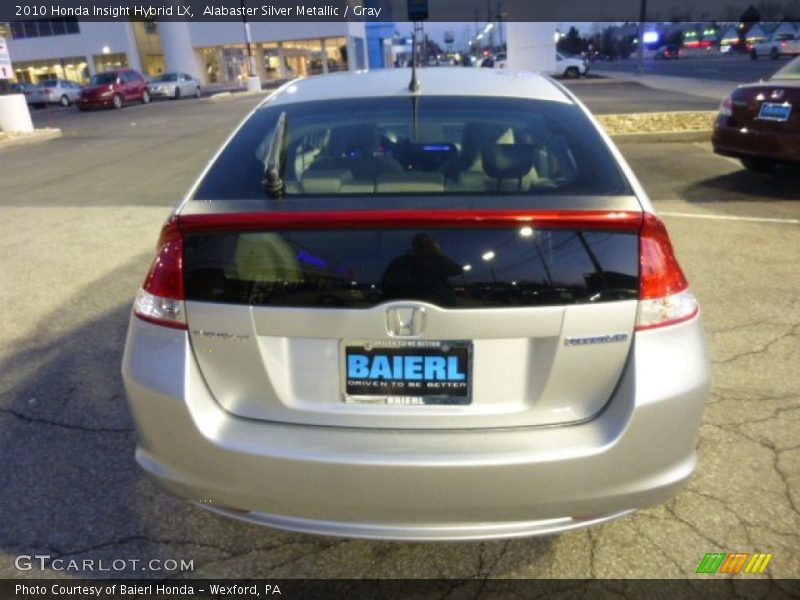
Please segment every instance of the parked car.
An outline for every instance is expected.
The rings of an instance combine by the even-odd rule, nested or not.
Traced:
[[[297,79],[281,87],[246,117],[163,226],[155,260],[133,305],[122,366],[125,389],[139,434],[137,462],[161,487],[223,516],[295,531],[351,537],[403,539],[478,539],[550,534],[597,524],[670,498],[689,478],[696,466],[695,443],[709,381],[708,356],[696,302],[676,258],[666,230],[627,163],[573,94],[542,75],[445,67],[417,72],[419,90],[409,91],[409,71],[398,69]]]
[[[199,80],[185,73],[178,72],[174,73],[165,73],[157,76],[150,80],[147,87],[151,97],[165,97],[173,99],[179,99],[182,97],[192,97],[199,98],[201,94],[201,84]]]
[[[32,87],[32,84],[25,82],[19,82],[17,83],[12,83],[10,86],[10,92],[17,94],[23,94]]]
[[[82,87],[78,83],[67,80],[56,79],[54,80],[46,80],[28,87],[24,92],[28,104],[32,106],[41,108],[48,104],[59,104],[66,107],[75,102],[78,98]]]
[[[678,59],[680,55],[680,48],[676,45],[663,45],[656,49],[654,55],[654,59],[659,60]]]
[[[751,48],[751,58],[755,60],[763,56],[768,56],[774,60],[782,56],[793,55],[800,55],[800,40],[795,34],[789,33],[782,33],[772,36],[770,39],[753,44]]]
[[[556,68],[554,75],[572,79],[578,78],[584,75],[588,72],[588,63],[585,58],[568,56],[558,52],[556,54]]]
[[[145,104],[150,102],[150,94],[147,88],[147,82],[140,73],[132,69],[126,68],[97,74],[93,76],[90,81],[81,91],[75,103],[78,108],[83,111],[93,107],[107,107],[122,108],[125,103],[134,102],[141,102]]]
[[[755,171],[769,172],[778,164],[800,165],[800,85],[800,56],[766,79],[738,87],[722,101],[716,121],[712,139],[714,151],[719,154],[740,159],[745,168]]]
[[[311,75],[322,74],[324,71],[322,58],[316,57],[309,61],[307,68],[307,72]],[[330,73],[337,72],[343,68],[335,59],[327,58],[327,71]]]

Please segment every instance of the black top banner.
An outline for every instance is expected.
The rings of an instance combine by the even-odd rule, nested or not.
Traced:
[[[506,21],[561,22],[621,22],[641,20],[642,8],[646,7],[644,20],[653,22],[676,21],[736,22],[749,19],[769,21],[800,20],[800,3],[796,0],[776,0],[755,5],[768,7],[768,13],[753,19],[753,0],[604,0],[478,0],[361,0],[3,0],[0,4],[0,22],[40,19],[75,18],[85,21],[143,20],[194,21],[326,21],[399,22],[423,18],[441,22]]]

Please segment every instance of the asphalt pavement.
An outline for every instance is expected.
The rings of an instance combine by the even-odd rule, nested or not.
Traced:
[[[800,181],[797,174],[755,175],[712,153],[708,143],[624,143],[620,148],[666,219],[680,260],[701,303],[713,360],[713,384],[698,442],[699,464],[695,477],[673,501],[597,528],[553,537],[498,542],[433,544],[354,541],[283,533],[222,518],[165,495],[144,478],[133,460],[136,436],[123,394],[119,370],[130,305],[149,267],[161,223],[229,132],[256,103],[252,97],[226,101],[186,100],[100,112],[57,110],[33,116],[65,130],[62,139],[0,149],[0,281],[0,431],[0,577],[39,577],[41,572],[16,570],[14,556],[40,553],[71,560],[193,560],[193,569],[175,574],[129,567],[113,574],[140,577],[440,577],[647,578],[696,577],[695,568],[707,552],[766,552],[774,554],[764,578],[800,578],[800,316]],[[793,582],[778,582],[770,598],[789,597]],[[82,571],[70,577],[105,577],[107,573]]]
[[[719,100],[682,92],[657,89],[636,81],[609,79],[584,79],[561,81],[595,114],[615,114],[672,111],[695,111],[716,110],[719,105]]]
[[[683,57],[676,60],[657,60],[649,59],[644,62],[645,74],[652,75],[743,83],[752,82],[771,75],[777,70],[789,62],[790,58],[782,57],[776,60],[765,58],[753,60],[746,54],[721,55],[716,53],[707,57],[699,56]],[[592,64],[591,70],[626,74],[634,74],[637,60],[633,57],[629,59],[610,61],[597,61]]]

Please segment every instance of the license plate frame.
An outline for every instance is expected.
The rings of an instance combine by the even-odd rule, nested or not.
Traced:
[[[348,404],[371,404],[429,406],[467,406],[472,403],[473,373],[473,342],[465,340],[341,340],[340,345],[340,388],[342,400]],[[370,372],[375,365],[377,356],[386,356],[388,362],[382,362],[381,366],[389,366],[393,375],[407,375],[401,371],[408,364],[403,357],[442,357],[445,361],[444,374],[454,378],[442,380],[425,377],[426,363],[432,372],[434,365],[442,366],[440,361],[421,361],[421,377],[384,379],[368,377],[352,377],[348,370],[349,357],[356,354],[369,357]],[[398,371],[394,357],[399,357],[402,363]],[[459,374],[464,376],[463,382],[456,379]],[[456,367],[451,366],[450,358],[454,358]],[[412,363],[410,373],[415,370]],[[434,369],[441,375],[441,369]]]
[[[760,107],[758,115],[756,118],[759,120],[777,122],[787,122],[791,115],[792,109],[792,105],[787,102],[780,103],[770,102],[763,102]]]

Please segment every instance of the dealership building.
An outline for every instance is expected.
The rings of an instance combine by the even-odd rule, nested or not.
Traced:
[[[84,83],[95,73],[121,67],[131,67],[150,77],[165,72],[179,71],[191,74],[207,85],[239,84],[250,75],[245,26],[242,21],[222,22],[129,21],[96,22],[65,18],[0,23],[0,37],[6,38],[17,81],[34,83],[43,79],[62,78]],[[390,63],[392,27],[367,27],[364,22],[256,22],[248,23],[255,66],[262,81],[338,71],[381,67]]]
[[[150,77],[165,72],[183,72],[193,75],[205,85],[241,85],[250,76],[246,28],[249,28],[254,67],[262,82],[337,71],[383,68],[393,64],[392,46],[396,23],[388,21],[288,22],[243,21],[203,22],[141,20],[85,21],[72,17],[46,20],[42,19],[0,23],[0,37],[6,38],[16,81],[34,83],[48,79],[68,79],[83,84],[94,74],[122,67],[131,67]],[[553,23],[508,22],[507,27],[508,67],[512,69],[551,72],[554,68]]]

